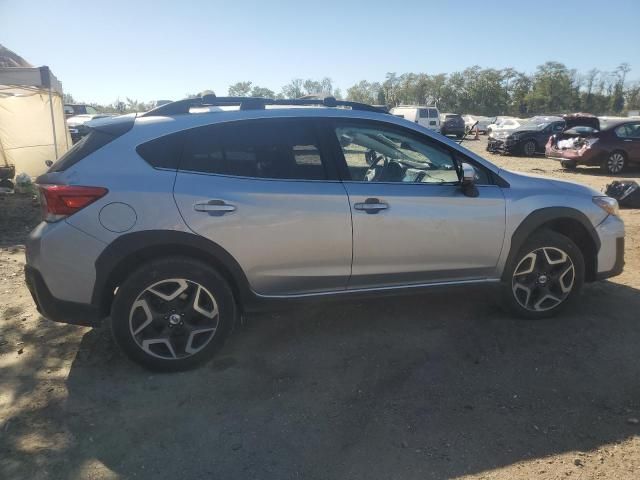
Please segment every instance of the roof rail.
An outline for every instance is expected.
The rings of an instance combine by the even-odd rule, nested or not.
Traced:
[[[353,110],[368,111],[379,113],[388,113],[381,109],[367,104],[347,101],[340,101],[332,97],[293,99],[274,99],[258,97],[217,97],[214,95],[211,94],[200,97],[181,100],[162,105],[139,116],[169,116],[189,113],[191,108],[215,106],[239,106],[240,110],[261,110],[270,105],[293,106],[312,106],[337,107],[348,107]]]

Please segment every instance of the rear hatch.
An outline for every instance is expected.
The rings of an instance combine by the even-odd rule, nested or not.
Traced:
[[[565,132],[576,127],[589,127],[595,130],[600,130],[600,123],[598,117],[591,114],[585,113],[575,113],[562,116],[566,123]]]
[[[465,125],[464,119],[460,115],[454,114],[446,114],[445,116],[443,125],[448,128],[456,128],[463,129]]]

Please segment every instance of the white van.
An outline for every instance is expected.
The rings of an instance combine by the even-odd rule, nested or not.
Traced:
[[[440,132],[440,115],[438,109],[435,107],[413,106],[399,106],[391,109],[390,113],[395,116],[402,117],[408,120],[419,124],[422,126],[435,131]]]

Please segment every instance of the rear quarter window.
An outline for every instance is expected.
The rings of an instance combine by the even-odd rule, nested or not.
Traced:
[[[155,168],[177,170],[179,165],[184,145],[184,139],[187,132],[178,132],[163,136],[139,145],[136,149],[137,153],[148,163]]]

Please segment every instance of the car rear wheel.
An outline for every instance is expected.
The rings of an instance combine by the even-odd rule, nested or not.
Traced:
[[[223,344],[231,328],[235,314],[235,305],[232,292],[227,283],[217,272],[204,263],[190,258],[173,257],[147,263],[134,272],[118,289],[112,310],[112,329],[115,340],[129,358],[147,368],[162,371],[176,371],[188,369],[212,357]]]
[[[627,164],[626,157],[624,153],[619,151],[614,151],[609,155],[607,159],[602,162],[601,168],[604,172],[609,174],[614,175],[621,173],[625,170]]]
[[[522,151],[525,156],[534,156],[536,152],[536,145],[535,141],[531,140],[529,140],[524,143],[522,147]]]
[[[537,319],[553,316],[560,311],[577,296],[584,282],[584,259],[580,250],[572,240],[556,232],[545,230],[527,240],[506,270],[503,279],[503,294],[506,304],[512,312],[524,318]]]
[[[578,164],[574,161],[570,160],[562,160],[561,163],[562,168],[572,170],[576,169],[577,165]]]

